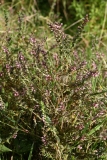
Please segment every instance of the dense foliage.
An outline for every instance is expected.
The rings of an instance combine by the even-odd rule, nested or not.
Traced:
[[[0,47],[0,116],[0,155],[2,160],[10,159],[27,160],[60,160],[101,159],[107,159],[107,112],[106,108],[107,104],[107,92],[106,88],[107,82],[107,64],[106,47],[100,48],[100,44],[104,43],[102,40],[102,31],[98,40],[90,34],[87,39],[84,35],[91,24],[91,21],[88,14],[85,15],[77,29],[73,37],[65,32],[65,27],[56,16],[52,8],[49,12],[49,16],[45,17],[36,7],[40,8],[39,3],[32,7],[33,1],[29,1],[27,12],[24,8],[19,8],[23,6],[22,0],[16,9],[12,6],[15,2],[15,1],[8,4],[4,3],[1,8],[2,9],[0,13],[1,17],[0,34],[1,34]],[[74,3],[78,6],[86,3],[86,1],[80,3],[72,2],[72,6],[66,1],[59,1],[62,5],[64,7],[66,3],[73,8]],[[80,17],[76,16],[75,18],[81,18],[84,14]],[[54,3],[58,6],[58,1]],[[95,7],[95,2],[92,3]],[[76,12],[80,15],[79,11]]]

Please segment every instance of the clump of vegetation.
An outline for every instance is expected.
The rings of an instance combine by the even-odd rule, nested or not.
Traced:
[[[14,28],[11,24],[8,17],[8,12],[4,9],[4,26],[5,30],[2,33],[2,38],[0,44],[0,53],[1,57],[0,64],[0,129],[0,152],[2,160],[11,158],[15,159],[42,160],[56,160],[87,159],[99,159],[106,158],[107,134],[106,136],[107,128],[106,107],[107,103],[106,98],[106,87],[107,83],[106,78],[106,56],[103,51],[98,49],[96,42],[92,40],[92,44],[84,49],[81,39],[84,29],[88,24],[89,18],[87,14],[83,19],[81,24],[78,28],[77,34],[72,38],[66,34],[65,34],[63,25],[59,22],[53,22],[49,19],[44,19],[37,11],[33,18],[23,11],[18,14],[14,23]]]

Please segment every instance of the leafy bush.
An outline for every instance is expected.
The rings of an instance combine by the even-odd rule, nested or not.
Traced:
[[[48,20],[47,23],[39,20],[37,22],[34,17],[30,22],[26,17],[29,15],[26,16],[20,13],[12,31],[11,31],[7,14],[5,11],[5,25],[6,31],[2,33],[0,52],[1,56],[0,69],[0,127],[1,146],[2,148],[1,152],[3,157],[15,157],[15,159],[42,159],[57,160],[88,159],[99,159],[105,156],[107,143],[106,142],[107,138],[106,134],[107,130],[106,124],[107,120],[106,115],[107,115],[106,106],[107,105],[106,98],[106,56],[99,50],[95,47],[93,42],[91,47],[83,48],[79,41],[83,32],[84,28],[87,24],[88,20],[88,16],[86,16],[81,24],[78,28],[78,31],[72,40],[64,31],[63,25],[58,22],[52,22]],[[36,31],[35,30],[35,25],[31,23],[31,21],[36,22]],[[42,28],[41,23],[45,23],[45,27]],[[2,152],[10,152],[11,153],[6,154]]]

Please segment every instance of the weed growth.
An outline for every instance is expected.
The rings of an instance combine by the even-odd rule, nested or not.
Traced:
[[[18,159],[42,159],[57,160],[88,159],[99,159],[103,157],[106,152],[107,128],[107,114],[106,105],[107,107],[106,94],[106,58],[103,52],[94,47],[83,48],[82,45],[78,45],[78,41],[84,29],[84,26],[87,25],[88,19],[87,15],[83,20],[82,24],[79,28],[79,31],[72,41],[64,32],[63,25],[58,22],[54,22],[48,21],[46,28],[46,30],[40,25],[42,22],[38,20],[38,28],[36,28],[39,33],[43,33],[44,37],[36,32],[34,26],[25,20],[25,14],[20,13],[16,22],[16,27],[10,32],[9,22],[8,17],[6,12],[4,12],[5,25],[6,29],[2,34],[2,38],[0,44],[0,56],[1,54],[0,66],[0,137],[2,150],[0,151],[5,160],[8,156]],[[54,35],[54,39],[50,38]],[[9,152],[8,155],[4,153]]]

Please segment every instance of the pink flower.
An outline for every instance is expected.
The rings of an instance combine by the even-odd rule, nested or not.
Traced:
[[[83,146],[79,145],[78,144],[77,149],[81,150],[83,148],[81,147]]]

